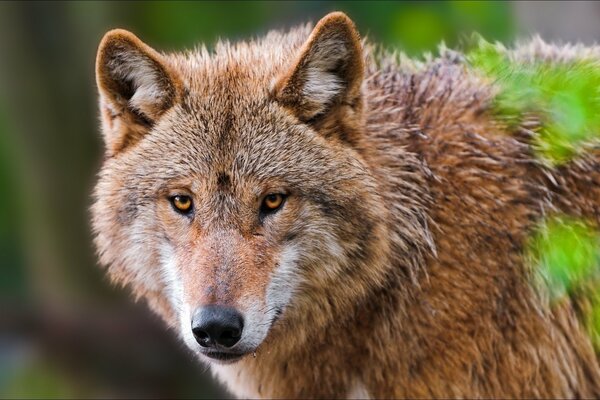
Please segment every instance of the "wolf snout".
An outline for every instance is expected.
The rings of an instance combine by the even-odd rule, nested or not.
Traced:
[[[230,348],[236,344],[241,338],[244,324],[242,316],[235,308],[221,305],[206,305],[197,308],[194,313],[192,319],[192,332],[197,342],[204,348]]]

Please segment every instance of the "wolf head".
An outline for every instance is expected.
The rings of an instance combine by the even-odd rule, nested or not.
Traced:
[[[289,343],[283,336],[301,323],[304,337],[333,320],[337,308],[355,302],[384,276],[381,265],[387,253],[386,207],[368,161],[370,149],[362,142],[364,57],[359,36],[352,22],[342,13],[332,13],[321,20],[311,32],[303,28],[286,34],[272,33],[260,40],[232,45],[220,42],[211,54],[204,49],[184,54],[159,54],[129,32],[118,30],[107,32],[99,47],[96,70],[106,157],[95,192],[93,222],[99,256],[114,281],[129,285],[137,296],[145,299],[177,331],[188,346],[205,359],[220,363],[233,362],[260,347]],[[302,335],[294,334],[295,341],[303,340]]]

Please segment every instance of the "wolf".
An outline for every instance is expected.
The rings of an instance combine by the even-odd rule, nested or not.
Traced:
[[[528,237],[545,216],[558,212],[600,223],[600,147],[591,146],[567,164],[554,166],[536,161],[533,142],[542,125],[514,126],[501,122],[491,110],[495,84],[469,69],[460,53],[449,51],[421,63],[403,60],[361,39],[353,22],[342,12],[333,12],[312,27],[308,25],[239,43],[218,42],[211,52],[202,46],[192,51],[166,54],[156,51],[126,30],[106,32],[97,52],[96,73],[105,155],[94,195],[92,219],[99,259],[115,282],[127,286],[150,306],[237,397],[293,398],[421,398],[444,397],[529,398],[600,397],[600,368],[597,355],[571,300],[551,304],[535,286],[525,252]],[[553,46],[537,39],[506,52],[517,61],[545,60],[556,64],[585,57],[600,65],[600,47]]]

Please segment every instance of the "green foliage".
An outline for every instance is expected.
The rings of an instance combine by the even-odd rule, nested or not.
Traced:
[[[410,2],[363,1],[355,2],[336,2],[336,8],[347,12],[356,22],[361,32],[367,33],[371,39],[401,50],[405,53],[412,56],[419,56],[424,52],[430,52],[435,51],[438,45],[443,41],[451,47],[457,46],[463,36],[475,31],[495,40],[505,41],[513,38],[514,26],[511,13],[511,5],[505,2],[485,1]]]
[[[569,297],[575,302],[596,349],[600,349],[600,232],[580,220],[563,217],[554,217],[545,221],[531,238],[529,249],[531,259],[536,261],[536,271],[542,277],[544,286],[548,291],[551,302],[555,303],[564,301]]]
[[[582,286],[588,281],[600,273],[600,236],[598,232],[581,221],[564,217],[555,217],[549,219],[541,226],[533,237],[531,249],[533,258],[539,262],[539,271],[545,279],[548,285],[552,299],[559,299],[578,287]]]
[[[480,38],[476,48],[468,53],[468,58],[472,66],[480,70],[483,74],[498,84],[499,91],[495,98],[494,109],[499,116],[516,126],[528,114],[533,114],[542,119],[543,127],[536,138],[536,145],[540,156],[554,165],[563,163],[571,159],[583,144],[600,136],[600,64],[591,60],[583,60],[570,62],[518,61],[512,60],[501,46],[491,44]]]
[[[266,25],[268,21],[276,17],[275,12],[281,10],[282,6],[275,3],[238,1],[224,2],[211,1],[197,3],[184,1],[162,2],[152,2],[141,3],[140,14],[135,16],[135,22],[140,31],[139,33],[144,39],[160,47],[164,46],[178,48],[182,46],[191,47],[203,42],[210,47],[217,37],[243,37],[255,34],[257,30]]]

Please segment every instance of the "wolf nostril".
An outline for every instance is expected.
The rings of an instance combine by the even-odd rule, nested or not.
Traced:
[[[211,339],[208,333],[200,329],[194,328],[192,330],[194,336],[196,340],[201,346],[206,347],[210,347],[211,345]]]
[[[209,337],[209,336],[206,332],[202,331],[196,331],[194,332],[199,338],[204,339],[208,339]]]
[[[236,329],[230,329],[228,330],[224,330],[216,340],[218,344],[220,344],[226,347],[230,347],[234,345],[234,344],[238,342],[241,336],[241,331]]]
[[[233,308],[224,306],[212,305],[200,307],[196,310],[192,319],[192,331],[197,342],[203,347],[221,347],[228,348],[233,346],[240,340],[243,329],[243,320],[239,312]]]

